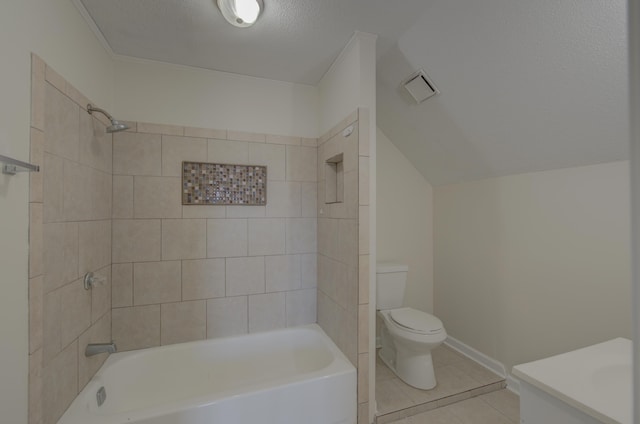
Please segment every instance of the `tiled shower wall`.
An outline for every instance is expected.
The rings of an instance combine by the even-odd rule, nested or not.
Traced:
[[[85,358],[84,349],[89,342],[107,342],[111,340],[111,237],[112,137],[105,132],[105,123],[86,113],[87,99],[36,56],[32,58],[31,162],[41,166],[40,173],[30,173],[29,290],[29,423],[55,423],[80,391],[106,359],[106,354]],[[90,271],[105,277],[104,283],[90,291],[83,289],[82,275]]]
[[[359,109],[318,140],[318,152],[318,323],[358,369],[358,423],[368,423],[369,363],[368,349],[369,333],[369,194],[369,118],[367,110]],[[338,183],[338,190],[343,191],[342,202],[327,203],[326,187],[328,170],[327,160],[341,156],[342,160],[341,170],[343,183]]]
[[[132,130],[115,134],[113,144],[113,292],[112,315],[113,337],[121,351],[188,341],[262,331],[316,322],[317,140],[300,138],[140,123],[132,123]],[[234,164],[267,165],[267,206],[181,205],[181,161],[195,161]]]

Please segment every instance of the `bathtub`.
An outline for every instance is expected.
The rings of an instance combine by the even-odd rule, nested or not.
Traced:
[[[356,394],[356,370],[320,327],[314,324],[306,326],[255,334],[170,345],[135,351],[112,354],[59,420],[58,424],[237,424],[249,423],[284,424],[355,424],[357,403]],[[98,407],[97,394],[102,386],[106,392],[106,401]]]
[[[545,424],[552,423],[575,424],[632,424],[632,342],[622,337],[609,341],[552,357],[514,367],[512,374],[520,380],[521,424]]]

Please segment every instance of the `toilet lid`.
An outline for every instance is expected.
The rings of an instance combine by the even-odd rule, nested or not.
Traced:
[[[411,308],[403,308],[403,309],[392,311],[390,316],[393,321],[400,326],[405,328],[410,331],[421,334],[435,334],[441,332],[443,328],[442,322],[434,316]]]

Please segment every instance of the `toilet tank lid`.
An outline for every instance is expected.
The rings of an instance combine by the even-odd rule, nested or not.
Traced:
[[[376,265],[376,273],[383,273],[404,272],[408,272],[408,266],[403,264],[396,263],[390,262],[378,262]]]

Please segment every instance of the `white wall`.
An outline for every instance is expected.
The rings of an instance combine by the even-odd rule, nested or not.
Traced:
[[[210,128],[229,129],[253,132],[308,137],[318,137],[318,96],[316,87],[202,69],[134,59],[120,58],[115,62],[116,69],[115,110],[121,119],[137,121]]]
[[[544,357],[620,336],[631,337],[629,203],[628,162],[614,162],[605,164],[510,176],[439,187],[435,188],[435,312],[443,321],[450,335],[505,364],[508,370],[516,364]]]
[[[75,86],[101,106],[108,108],[112,106],[113,67],[111,61],[69,0],[7,0],[0,3],[0,50],[2,54],[0,110],[0,154],[10,155],[22,160],[29,160],[30,92],[30,54],[34,51]],[[0,401],[0,409],[3,422],[21,424],[27,422],[27,382],[28,362],[27,330],[28,194],[28,174],[21,174],[11,177],[0,174],[0,269]]]
[[[409,268],[407,287],[405,293],[405,305],[427,312],[433,312],[433,188],[391,141],[378,128],[377,137],[377,236],[377,251],[378,261],[390,261],[408,264]]]

